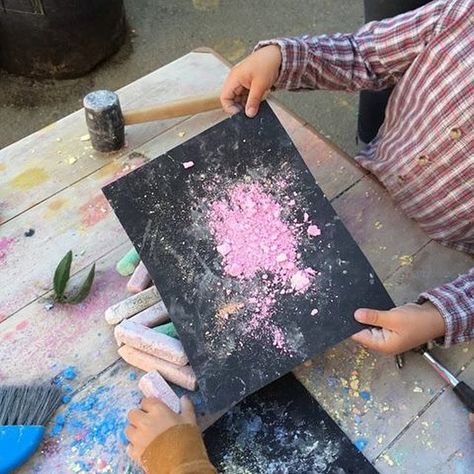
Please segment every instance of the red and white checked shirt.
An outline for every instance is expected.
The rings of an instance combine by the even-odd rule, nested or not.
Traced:
[[[474,0],[438,0],[414,11],[389,19],[367,24],[354,34],[340,34],[277,39],[259,42],[257,49],[270,44],[280,45],[283,65],[274,87],[292,90],[307,89],[325,89],[350,91],[383,89],[395,85],[387,106],[385,120],[376,138],[355,159],[378,178],[401,209],[418,223],[429,236],[443,244],[474,256]],[[421,298],[430,300],[442,313],[446,326],[445,346],[474,338],[474,269],[450,283],[423,293]]]

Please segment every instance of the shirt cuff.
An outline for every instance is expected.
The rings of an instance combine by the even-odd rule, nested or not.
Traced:
[[[445,325],[446,330],[444,338],[442,342],[445,347],[449,347],[454,344],[468,341],[474,338],[474,268],[468,274],[460,276],[452,282],[422,293],[419,298],[418,303],[428,300],[435,306],[442,315]]]
[[[217,472],[210,462],[204,444],[201,434],[197,426],[189,424],[180,424],[172,427],[161,434],[147,447],[142,456],[142,461],[144,469],[147,474],[214,474]]]
[[[301,78],[304,72],[309,50],[308,44],[300,38],[278,38],[261,41],[254,47],[254,52],[266,46],[273,45],[279,45],[282,59],[279,76],[273,86],[276,89],[284,89],[293,90],[301,88]]]

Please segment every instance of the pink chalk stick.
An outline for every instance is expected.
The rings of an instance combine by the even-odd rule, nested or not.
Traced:
[[[126,344],[139,350],[156,356],[162,359],[180,366],[185,366],[188,362],[188,358],[180,341],[176,339],[157,332],[145,326],[126,320],[115,327],[114,333],[116,340],[119,345]]]
[[[138,385],[145,397],[157,398],[167,405],[172,410],[177,413],[180,413],[180,400],[173,390],[168,384],[157,370],[149,372],[140,379]]]
[[[142,311],[129,319],[129,321],[133,322],[149,327],[154,327],[169,321],[170,319],[166,308],[163,302],[161,301]]]
[[[107,309],[105,312],[105,319],[110,324],[118,324],[123,320],[136,314],[156,303],[161,299],[156,287],[153,286],[139,293],[133,295],[120,302],[115,304]]]
[[[149,285],[151,281],[151,278],[143,262],[140,262],[136,268],[128,282],[127,286],[127,290],[132,293],[138,293],[146,289]]]
[[[178,366],[149,354],[147,354],[127,345],[123,345],[118,351],[119,355],[128,363],[131,365],[147,372],[156,370],[168,381],[189,390],[194,391],[197,387],[197,379],[192,369],[189,365],[183,366]]]

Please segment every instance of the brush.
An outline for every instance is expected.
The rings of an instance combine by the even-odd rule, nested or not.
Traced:
[[[28,386],[10,386],[0,387],[0,474],[7,474],[24,463],[36,451],[45,433],[45,425],[60,405],[63,394],[59,387],[49,384]]]
[[[425,347],[422,347],[415,350],[420,353],[430,364],[441,377],[452,386],[454,392],[462,403],[468,408],[470,412],[474,412],[474,390],[467,384],[459,380],[445,367],[436,359],[431,354]]]

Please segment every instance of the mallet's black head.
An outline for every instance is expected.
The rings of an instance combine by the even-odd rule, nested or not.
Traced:
[[[123,147],[125,141],[124,126],[124,121],[118,96],[114,92],[105,90],[97,90],[86,95],[83,102],[85,107],[86,121],[88,127],[92,145],[96,151],[109,152],[118,150]]]

